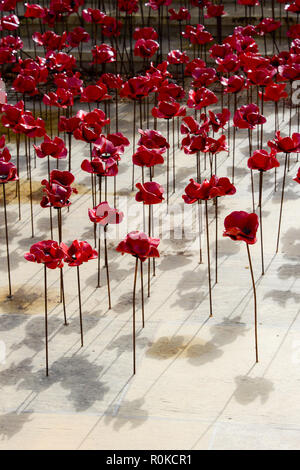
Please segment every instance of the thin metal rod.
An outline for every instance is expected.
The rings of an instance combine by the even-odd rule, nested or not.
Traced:
[[[279,221],[278,230],[277,242],[276,249],[276,253],[278,253],[279,247],[280,235],[281,229],[281,225],[283,208],[284,196],[285,188],[286,174],[287,170],[288,154],[286,154],[285,161],[284,172],[282,188],[281,202],[280,211]]]
[[[107,240],[107,224],[104,228],[104,238],[105,256],[105,261],[107,280],[108,297],[109,305],[109,309],[111,309],[111,299],[110,280],[109,274],[108,259]]]
[[[249,264],[251,275],[253,289],[254,303],[254,310],[255,330],[255,342],[256,360],[257,364],[259,362],[258,349],[258,331],[257,312],[257,304],[256,287],[254,277],[252,264],[249,246],[250,245],[246,244],[249,262]]]
[[[215,242],[215,279],[216,285],[218,282],[218,197],[216,197],[215,200],[215,220],[216,224],[215,228],[216,232],[215,237],[216,235]]]
[[[10,262],[9,245],[8,228],[7,213],[7,209],[6,205],[7,205],[6,199],[6,195],[5,184],[4,183],[2,184],[3,190],[3,201],[4,209],[5,229],[6,243],[7,259],[8,277],[8,281],[9,291],[8,298],[11,299],[12,297],[11,273],[10,270]]]
[[[44,266],[44,288],[45,308],[45,341],[46,361],[46,376],[48,377],[49,373],[49,369],[48,362],[49,364],[48,344],[48,311],[47,292],[47,268],[45,264]]]
[[[206,221],[206,226],[207,246],[208,266],[208,273],[209,289],[209,293],[210,313],[210,317],[212,317],[213,316],[212,311],[212,296],[211,279],[211,275],[210,256],[210,251],[209,232],[208,213],[208,203],[206,199],[205,203]]]
[[[259,202],[260,222],[260,226],[261,246],[261,254],[262,270],[262,274],[263,276],[265,272],[264,267],[264,255],[263,236],[263,225],[262,206],[262,201],[263,181],[263,171],[260,171],[259,191]]]
[[[136,371],[136,325],[135,327],[136,321],[136,284],[137,280],[138,262],[138,258],[136,258],[135,272],[134,276],[133,295],[133,320],[132,324],[133,330],[133,375],[135,375]]]
[[[140,261],[140,265],[141,283],[141,291],[142,309],[142,326],[144,329],[145,323],[144,306],[144,287],[143,270],[143,263],[144,262]]]
[[[77,273],[78,291],[79,310],[80,325],[81,341],[81,347],[83,347],[83,326],[82,315],[81,296],[80,277],[79,265],[78,267],[77,265]]]

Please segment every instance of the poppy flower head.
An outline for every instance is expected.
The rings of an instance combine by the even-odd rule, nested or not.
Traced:
[[[278,153],[282,152],[287,154],[290,153],[299,153],[300,151],[300,135],[299,133],[295,133],[290,137],[281,137],[281,135],[280,131],[276,131],[276,136],[274,140],[268,142],[268,146],[272,149],[274,149]]]
[[[177,13],[174,9],[169,9],[170,18],[169,16],[170,21],[180,21],[178,22],[184,21],[188,21],[191,19],[191,15],[188,9],[181,6]]]
[[[66,158],[67,154],[67,150],[65,146],[64,142],[61,138],[57,137],[53,138],[55,139],[50,139],[50,137],[46,135],[45,134],[44,141],[40,146],[33,145],[35,150],[38,157],[39,158],[44,158],[47,156],[58,159],[62,159]]]
[[[163,149],[149,149],[142,145],[140,145],[134,155],[132,157],[133,164],[134,164],[141,167],[152,167],[159,164],[163,164],[164,163],[164,159],[162,155],[164,151]]]
[[[150,39],[145,39],[141,38],[136,41],[134,49],[134,55],[137,56],[141,57],[144,59],[153,57],[156,52],[157,52],[159,48],[159,44],[157,41]]]
[[[17,169],[15,165],[11,162],[1,158],[0,161],[0,184],[5,184],[12,181],[16,181],[19,179],[17,173]],[[8,155],[5,151],[5,157],[8,158]]]
[[[259,225],[259,221],[258,216],[254,213],[249,213],[242,211],[235,211],[226,217],[224,222],[225,230],[223,234],[224,237],[229,237],[235,241],[244,241],[248,244],[255,244],[257,240],[256,236]]]
[[[249,104],[251,105],[246,105],[237,110],[234,116],[234,126],[235,126],[241,129],[254,129],[258,125],[266,123],[266,118],[262,115],[260,113],[258,106],[254,104]]]
[[[149,236],[142,232],[137,231],[133,231],[128,234],[124,240],[120,242],[115,250],[123,254],[127,253],[139,259],[143,262],[149,258],[157,258],[160,256],[158,250],[158,246],[160,242],[160,239],[155,239]]]
[[[34,262],[40,264],[44,264],[47,268],[51,269],[62,268],[64,264],[65,254],[63,250],[56,241],[50,240],[44,240],[46,241],[41,241],[32,245],[30,249],[30,252],[25,254],[24,257],[27,261]]]
[[[271,149],[270,155],[267,151],[263,150],[259,150],[255,151],[253,155],[248,159],[248,167],[253,170],[266,171],[279,167],[280,165],[276,157],[277,152],[275,149]]]
[[[148,129],[144,130],[140,129],[138,131],[141,135],[137,145],[146,147],[148,149],[153,149],[162,150],[164,153],[170,146],[165,137],[159,131],[155,130]]]
[[[294,181],[298,183],[299,185],[300,183],[300,169],[299,167],[296,178],[294,178]]]
[[[142,202],[146,205],[150,205],[157,204],[161,203],[164,199],[163,197],[164,189],[160,184],[152,181],[151,182],[139,183],[136,184],[137,189],[139,189],[139,192],[137,193],[135,198],[137,202]]]
[[[71,185],[75,179],[74,175],[68,171],[64,171],[54,170],[50,173],[50,177],[49,181],[43,179],[41,183],[44,187],[43,192],[46,194],[43,198],[40,204],[43,208],[47,207],[51,207],[58,208],[67,207],[71,205],[70,197],[74,191],[74,193],[78,193],[77,192],[76,188],[71,187]]]
[[[158,107],[153,107],[152,112],[153,117],[166,119],[170,119],[177,116],[184,116],[186,115],[186,111],[185,107],[181,107],[179,103],[173,100],[174,101],[161,101],[158,103]]]
[[[65,262],[70,266],[79,266],[86,262],[97,258],[98,254],[96,250],[94,250],[88,242],[82,241],[74,240],[69,247],[63,243],[61,243],[61,247],[64,253],[65,257]]]
[[[103,226],[110,224],[120,224],[124,218],[124,213],[119,211],[115,208],[111,208],[106,201],[101,203],[93,209],[89,209],[88,211],[91,222],[99,224]]]
[[[189,97],[187,102],[187,106],[190,108],[197,109],[201,110],[202,109],[218,102],[218,99],[216,95],[210,90],[204,87],[202,87],[196,90],[190,90],[189,93]]]

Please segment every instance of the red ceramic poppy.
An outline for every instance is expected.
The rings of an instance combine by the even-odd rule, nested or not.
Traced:
[[[114,176],[118,174],[118,167],[116,158],[112,157],[103,159],[96,157],[91,160],[86,159],[82,162],[81,167],[82,170],[92,174],[95,174],[101,176]]]
[[[250,83],[257,86],[264,87],[268,85],[273,82],[273,79],[277,72],[275,68],[270,65],[268,67],[256,69],[254,70],[250,70],[247,72],[247,76],[250,81]]]
[[[108,37],[116,37],[120,36],[122,28],[122,22],[117,20],[115,17],[113,17],[105,15],[102,21],[101,26],[101,32],[103,36]]]
[[[45,129],[45,123],[43,119],[39,118],[35,119],[31,112],[26,111],[21,118],[19,122],[15,127],[15,132],[24,134],[31,138],[44,136],[46,132]]]
[[[248,81],[242,76],[234,75],[228,78],[222,77],[220,81],[221,83],[225,88],[224,89],[224,93],[228,94],[229,93],[237,93],[248,87]]]
[[[291,153],[299,153],[300,151],[300,135],[299,133],[295,133],[290,137],[281,137],[281,135],[280,131],[276,131],[276,137],[273,141],[269,141],[268,144],[269,147],[276,150],[276,152]]]
[[[270,155],[267,151],[263,150],[259,150],[255,151],[253,155],[248,159],[248,167],[253,170],[267,171],[280,166],[280,164],[277,159],[276,157],[277,151],[273,148],[270,153]]]
[[[286,85],[285,83],[278,84],[276,83],[271,83],[265,88],[264,93],[260,92],[259,93],[261,100],[263,95],[263,100],[266,102],[270,101],[277,102],[282,99],[284,99],[288,97],[288,93],[285,91]]]
[[[221,135],[220,139],[216,139],[209,137],[206,140],[206,145],[204,151],[204,153],[210,153],[215,155],[216,154],[225,151],[223,152],[228,152],[228,147],[226,141],[226,137],[225,135]]]
[[[101,11],[102,10],[89,8],[88,9],[84,9],[82,12],[82,16],[83,20],[89,23],[100,24],[102,24],[105,15],[106,14]]]
[[[66,46],[67,37],[67,33],[65,31],[61,36],[52,31],[46,31],[45,33],[35,32],[32,36],[33,41],[40,46],[42,46],[48,51],[59,51],[65,48]]]
[[[5,184],[12,181],[16,181],[19,179],[17,173],[17,169],[16,167],[12,162],[0,159],[0,184]]]
[[[167,56],[167,61],[171,64],[176,64],[174,65],[181,64],[185,64],[189,62],[189,58],[187,54],[183,51],[177,50],[173,50],[169,52]]]
[[[106,85],[102,84],[97,84],[99,85],[91,85],[86,87],[83,91],[81,95],[80,102],[89,102],[87,103],[96,102],[102,102],[100,101],[111,99],[111,96],[107,94],[107,89]]]
[[[108,123],[109,125],[110,119],[106,117],[105,113],[100,109],[96,109],[87,113],[83,111],[79,111],[76,115],[80,120],[79,127],[74,130],[74,135],[75,139],[84,141],[90,143],[95,142],[100,136],[102,132],[102,128]]]
[[[0,64],[2,65],[8,63],[14,63],[16,62],[15,51],[11,51],[13,50],[9,47],[7,46],[0,46]]]
[[[118,5],[119,11],[125,12],[129,15],[133,15],[132,14],[137,12],[139,8],[138,4],[139,2],[139,0],[118,0]]]
[[[209,121],[208,123],[212,128],[215,133],[224,128],[228,122],[231,114],[229,110],[230,109],[224,108],[221,113],[216,114],[210,110],[209,111]]]
[[[172,0],[149,0],[149,2],[144,5],[151,7],[154,11],[155,11],[164,6],[169,6],[172,2]]]
[[[45,135],[44,140],[44,142],[39,146],[33,145],[35,150],[38,157],[39,158],[44,158],[48,156],[58,159],[62,159],[66,158],[67,154],[67,150],[65,146],[64,142],[61,138],[57,137],[53,138],[55,139],[50,139],[49,135]]]
[[[105,84],[108,89],[113,89],[117,90],[121,89],[123,83],[124,83],[122,78],[119,74],[105,73],[104,75],[103,73],[97,83],[97,85],[101,83]]]
[[[215,44],[210,48],[209,52],[211,57],[215,59],[220,58],[218,59],[223,59],[227,56],[232,52],[232,49],[228,43],[223,43],[225,44]]]
[[[96,45],[95,45],[92,50],[93,60],[93,64],[98,64],[111,63],[116,61],[116,57],[117,55],[116,50],[112,47],[106,44],[102,44],[98,46]]]
[[[19,74],[13,82],[12,86],[15,91],[22,94],[26,94],[30,96],[34,96],[38,94],[39,93],[37,87],[36,88],[37,83],[36,81],[33,77],[25,75]]]
[[[189,93],[189,97],[187,103],[187,107],[197,109],[201,110],[202,109],[218,102],[218,99],[216,95],[210,90],[204,87],[202,87],[196,90],[190,90]]]
[[[134,55],[137,56],[144,58],[144,59],[153,57],[153,55],[157,52],[159,48],[159,44],[158,42],[151,39],[138,39],[136,43],[135,44],[134,51]]]
[[[24,257],[27,261],[34,262],[40,264],[44,264],[47,268],[51,269],[62,268],[64,264],[65,254],[63,250],[56,241],[50,240],[44,240],[46,241],[41,241],[32,245],[30,249],[30,252],[25,254]]]
[[[237,72],[240,68],[241,67],[241,63],[239,57],[235,54],[231,53],[222,58],[218,58],[217,57],[216,62],[218,66],[218,72],[229,74],[229,73],[233,73]]]
[[[299,185],[300,183],[300,169],[299,167],[296,178],[294,178],[294,182],[295,180]]]
[[[54,71],[58,72],[67,71],[71,71],[75,68],[76,64],[76,60],[75,57],[70,54],[68,54],[63,52],[59,52],[57,53],[52,51],[48,51],[46,55],[46,58],[48,69]]]
[[[24,103],[25,102],[21,101],[16,104],[17,105],[4,104],[2,107],[2,111],[3,113],[1,117],[1,121],[4,127],[13,129],[14,130],[22,118],[22,117],[24,113]]]
[[[148,149],[155,149],[160,150],[164,153],[170,146],[166,139],[159,131],[147,129],[145,130],[140,129],[138,130],[141,135],[137,145],[146,147]]]
[[[181,6],[177,13],[174,9],[169,9],[170,18],[169,16],[170,21],[180,21],[178,22],[184,21],[188,21],[191,19],[191,15],[188,9]]]
[[[69,199],[73,192],[77,193],[76,189],[71,187],[71,185],[74,181],[74,177],[72,173],[65,171],[53,170],[50,174],[50,181],[44,180],[40,183],[46,187],[42,190],[47,194],[43,198],[40,204],[42,208],[49,207],[54,207],[58,208],[65,207],[71,205],[71,201]]]
[[[163,61],[162,63],[157,65],[156,68],[151,62],[151,66],[146,72],[146,77],[149,81],[149,86],[154,90],[159,88],[165,81],[165,79],[172,76],[168,71],[167,69],[168,65],[169,65],[167,61]]]
[[[272,18],[263,18],[263,19],[256,27],[257,32],[262,35],[273,32],[280,28],[281,26],[281,22],[276,20]]]
[[[153,107],[152,112],[153,117],[166,119],[170,119],[177,116],[185,116],[186,112],[186,111],[185,107],[181,107],[179,103],[175,101],[171,101],[167,102],[166,101],[162,101],[158,103],[158,107]]]
[[[72,48],[79,47],[81,43],[85,43],[89,41],[90,40],[90,36],[86,30],[82,27],[75,27],[74,29],[70,31],[67,35],[67,41],[70,47]]]
[[[91,222],[99,224],[105,226],[108,224],[119,224],[123,221],[124,217],[124,213],[119,211],[115,208],[111,208],[106,201],[101,203],[93,209],[89,209],[88,213],[90,218]]]
[[[205,135],[209,132],[209,121],[204,114],[201,117],[205,118],[204,124],[201,124],[197,121],[191,116],[187,116],[182,119],[181,130],[181,134]]]
[[[45,9],[41,6],[38,4],[29,4],[27,3],[25,4],[26,8],[25,15],[23,15],[27,18],[43,18],[45,15]]]
[[[257,105],[253,104],[249,104],[251,105],[246,105],[237,110],[234,116],[234,126],[235,126],[241,129],[254,129],[258,125],[266,123],[266,118],[260,114],[260,111]]]
[[[184,138],[182,140],[182,144],[181,148],[183,149],[185,154],[195,154],[199,152],[203,152],[205,150],[207,138],[206,133],[204,133],[200,135],[193,135],[189,134]]]
[[[207,31],[206,31],[204,26],[198,23],[196,27],[190,25],[186,25],[185,31],[182,33],[183,37],[187,38],[191,43],[191,44],[198,45],[204,45],[213,40],[213,36]]]
[[[43,103],[48,106],[55,106],[64,109],[73,106],[74,102],[73,96],[72,92],[63,88],[59,88],[54,92],[48,92],[50,93],[44,95],[43,98]]]
[[[0,23],[0,30],[4,30],[13,31],[19,28],[20,24],[20,22],[18,16],[11,14],[12,15],[8,15],[1,18]]]
[[[92,154],[93,158],[94,157],[104,158],[113,157],[119,160],[119,156],[124,153],[125,147],[130,144],[127,138],[121,133],[117,133],[113,134],[110,134],[106,137],[101,135],[99,139],[95,142]]]
[[[187,64],[186,63],[184,74],[186,76],[192,76],[193,71],[198,68],[203,69],[207,68],[206,67],[206,62],[199,58],[195,58],[197,59],[194,59]]]
[[[46,83],[48,78],[49,73],[45,63],[41,59],[41,63],[32,59],[24,59],[26,60],[19,59],[17,64],[14,68],[13,71],[21,74],[25,76],[30,76],[34,78],[37,84],[42,83]]]
[[[222,236],[229,237],[235,241],[244,241],[248,244],[255,244],[257,240],[256,241],[256,236],[259,225],[259,221],[258,216],[254,213],[249,213],[242,211],[235,211],[226,217],[224,222],[225,230]]]
[[[136,28],[133,34],[133,39],[137,41],[137,40],[141,39],[150,40],[154,40],[158,39],[158,34],[153,27],[139,27],[137,28]]]
[[[164,188],[158,183],[152,181],[150,182],[146,182],[142,184],[137,182],[136,186],[139,191],[136,195],[135,198],[137,202],[142,202],[146,205],[150,205],[162,203],[164,199],[163,195],[164,191]]]
[[[96,250],[94,250],[88,242],[82,241],[74,240],[69,247],[62,242],[60,246],[64,253],[65,257],[65,262],[70,266],[79,266],[86,262],[97,258],[98,254]]]
[[[250,6],[251,7],[260,5],[259,0],[238,0],[237,4],[238,3],[240,5]]]
[[[224,10],[224,5],[218,4],[220,5],[215,5],[211,3],[208,3],[206,8],[207,10],[207,14],[206,12],[205,18],[210,18],[219,17],[227,14],[226,13]]]
[[[204,180],[204,182],[202,183],[198,183],[193,180],[195,179],[190,179],[190,182],[185,189],[185,193],[182,197],[185,203],[189,204],[193,204],[199,200],[207,200],[209,199],[209,195],[210,185],[208,180]]]
[[[58,88],[59,89],[65,89],[68,95],[72,94],[74,96],[73,97],[81,94],[83,90],[83,80],[80,79],[80,74],[79,72],[73,73],[64,71],[64,72],[57,74],[54,75],[54,82]],[[63,99],[63,94],[60,98],[60,95],[59,98]]]
[[[143,262],[149,258],[159,257],[158,246],[161,240],[152,238],[142,232],[137,231],[133,231],[128,234],[124,240],[120,242],[115,250],[123,254],[126,253],[130,254],[139,259]]]
[[[170,98],[176,101],[176,100],[180,100],[184,98],[185,94],[185,93],[184,89],[180,86],[167,80],[166,81],[162,83],[158,90],[157,100],[160,101],[166,101],[170,100]]]
[[[164,159],[162,155],[162,153],[166,150],[164,149],[149,149],[144,146],[140,146],[132,157],[133,164],[143,167],[152,167],[158,164],[162,164],[164,163]]]
[[[216,75],[216,70],[213,68],[203,67],[205,68],[195,68],[192,72],[192,76],[193,80],[192,85],[194,88],[207,87],[218,80],[217,73]]]
[[[79,128],[79,125],[81,121],[81,119],[76,116],[69,118],[64,117],[66,116],[61,116],[59,121],[58,128],[60,132],[65,132],[68,134],[73,134],[74,131]]]
[[[148,77],[142,76],[134,77],[130,79],[122,85],[120,92],[120,97],[125,97],[136,100],[141,99],[149,95],[152,90],[152,86]]]

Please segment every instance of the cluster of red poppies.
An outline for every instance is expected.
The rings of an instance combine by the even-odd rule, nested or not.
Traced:
[[[53,240],[52,209],[57,209],[58,218],[59,242],[48,240],[34,244],[25,256],[27,260],[44,264],[48,269],[63,268],[64,263],[74,267],[98,257],[98,287],[100,287],[100,238],[97,252],[88,242],[75,240],[68,248],[62,241],[61,209],[70,206],[72,195],[77,193],[72,172],[72,142],[76,140],[88,144],[90,156],[81,162],[81,169],[90,175],[92,202],[88,214],[94,226],[94,240],[96,245],[96,226],[103,227],[109,303],[111,308],[106,232],[109,225],[121,223],[125,215],[108,202],[107,179],[114,180],[114,206],[116,205],[117,177],[122,157],[131,140],[120,131],[123,121],[119,112],[120,102],[133,107],[132,164],[132,190],[135,182],[134,173],[137,166],[141,169],[141,180],[137,182],[135,200],[149,207],[148,233],[132,231],[117,247],[118,252],[132,254],[141,265],[148,259],[158,257],[159,239],[153,238],[153,206],[166,200],[167,207],[171,198],[170,173],[172,168],[172,191],[176,195],[176,146],[186,154],[195,156],[195,172],[182,197],[186,204],[198,203],[202,215],[202,202],[206,209],[210,310],[212,316],[212,306],[207,204],[212,199],[214,203],[217,234],[218,198],[237,193],[234,182],[235,172],[236,134],[246,129],[249,145],[248,166],[251,179],[253,213],[238,211],[226,216],[224,236],[246,242],[250,261],[249,245],[256,243],[260,220],[261,236],[262,270],[264,274],[262,223],[263,172],[275,169],[275,191],[276,187],[276,171],[279,166],[278,154],[285,153],[285,162],[277,245],[278,249],[286,176],[291,154],[300,153],[299,106],[297,110],[297,133],[293,132],[292,98],[296,83],[300,78],[300,26],[297,22],[300,9],[300,1],[272,0],[272,17],[264,18],[264,2],[257,0],[237,0],[237,4],[245,7],[246,25],[236,27],[231,35],[223,38],[222,18],[226,13],[222,3],[205,0],[188,0],[176,10],[172,6],[172,0],[150,0],[146,3],[136,0],[121,0],[87,6],[85,0],[50,0],[48,6],[36,4],[22,4],[17,0],[0,0],[0,63],[2,78],[17,97],[8,104],[6,92],[0,92],[1,120],[9,140],[11,131],[16,137],[16,165],[11,162],[11,155],[5,144],[5,136],[0,139],[0,177],[5,201],[5,183],[16,181],[19,212],[21,218],[20,175],[21,145],[23,141],[30,192],[32,236],[34,237],[31,138],[34,151],[34,159],[45,159],[48,164],[48,176],[41,182],[44,194],[40,206],[50,209],[50,232]],[[274,120],[275,136],[265,149],[264,126],[267,121],[264,108],[267,102],[274,104]],[[232,178],[219,177],[217,155],[223,151],[232,155]],[[285,124],[287,98],[291,98],[287,137],[281,136],[279,118],[280,110]],[[166,176],[166,188],[154,180],[157,165],[164,165]],[[260,179],[258,214],[255,202],[253,171],[259,171]],[[16,34],[24,25],[34,52],[33,58],[26,49],[26,41]],[[287,15],[287,49],[283,49],[282,3]],[[257,25],[247,24],[248,15],[253,19],[254,8],[261,8],[261,20]],[[72,14],[80,19],[80,25],[70,29],[69,18]],[[216,18],[217,41],[209,28]],[[148,292],[149,296],[151,267],[148,260]],[[171,28],[177,32],[178,48],[171,32]],[[68,159],[68,171],[62,171],[63,161]],[[202,179],[208,158],[207,179]],[[300,168],[294,181],[300,183]],[[10,267],[7,235],[8,272]],[[196,13],[198,19],[196,24],[191,24]],[[260,49],[261,38],[265,49],[263,53]],[[57,168],[51,168],[54,159]],[[281,51],[277,44],[280,36]],[[30,37],[33,25],[35,31]]]

